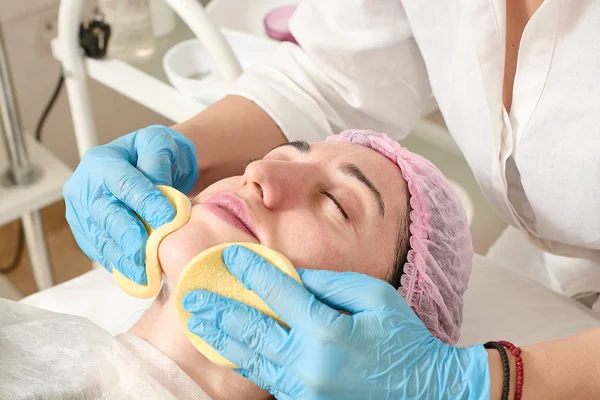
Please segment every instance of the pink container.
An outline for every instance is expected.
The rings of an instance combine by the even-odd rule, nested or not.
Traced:
[[[267,35],[273,39],[281,41],[286,41],[298,44],[297,42],[290,32],[289,27],[289,21],[293,14],[297,6],[295,5],[291,5],[278,8],[268,13],[264,19],[264,24]]]

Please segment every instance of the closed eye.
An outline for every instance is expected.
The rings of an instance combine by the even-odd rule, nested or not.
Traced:
[[[335,204],[339,211],[346,220],[348,220],[349,216],[339,201],[330,193],[325,191],[321,191],[322,194],[326,196]]]

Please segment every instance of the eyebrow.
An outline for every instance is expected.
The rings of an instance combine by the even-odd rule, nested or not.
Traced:
[[[307,154],[310,152],[310,147],[309,143],[303,140],[297,140],[299,141],[286,142],[278,145],[273,148],[272,150],[285,146],[291,146],[297,150],[302,153]]]
[[[366,186],[373,194],[378,204],[379,209],[379,213],[383,218],[385,211],[385,205],[382,197],[379,191],[375,186],[366,176],[355,164],[349,163],[345,163],[340,166],[340,170],[347,175],[352,177],[358,180]]]
[[[383,218],[385,211],[385,205],[380,192],[366,175],[361,171],[359,167],[351,163],[345,163],[340,166],[340,170],[345,174],[356,179],[362,183],[371,191],[375,198],[379,209],[379,213]],[[291,146],[300,152],[305,154],[309,153],[311,149],[309,144],[305,141],[294,141],[283,143],[273,148],[274,149],[284,146]]]

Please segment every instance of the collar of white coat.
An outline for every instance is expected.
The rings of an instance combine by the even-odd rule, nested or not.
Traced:
[[[495,133],[503,130],[503,121],[502,114],[505,110],[503,104],[503,91],[504,65],[506,53],[506,0],[460,0],[462,8],[470,16],[464,20],[471,24],[473,42],[476,50],[481,71],[481,82],[485,89],[487,104],[490,115],[490,121],[494,127]],[[544,59],[536,58],[536,64],[544,63],[548,68],[552,57],[552,47],[555,41],[560,5],[560,0],[545,0],[526,25],[522,36],[517,64],[517,69],[514,84],[512,113],[517,112],[527,114],[531,114],[539,96],[519,96],[519,89],[524,90],[519,78],[519,69],[523,69],[528,53],[538,49],[536,56],[540,55],[540,48],[546,49],[550,46],[550,51],[544,51]],[[541,94],[545,78],[545,74],[540,74],[539,81],[535,86],[535,90]],[[530,104],[525,105],[520,102],[522,98],[527,98]],[[528,80],[527,91],[532,92],[531,82]],[[548,42],[541,44],[532,42],[541,40]],[[545,31],[543,35],[539,31]]]
[[[469,16],[463,20],[471,25],[472,36],[480,69],[480,84],[484,87],[489,122],[494,134],[494,145],[497,150],[499,166],[504,188],[507,189],[506,174],[506,160],[516,152],[517,144],[528,123],[518,125],[514,121],[528,121],[534,110],[543,89],[552,59],[561,0],[545,0],[528,22],[522,35],[513,86],[513,100],[510,115],[506,110],[503,103],[503,86],[506,51],[506,0],[460,0],[461,8]],[[512,206],[504,196],[493,201],[505,217],[512,217],[512,225],[521,225]],[[523,71],[532,64],[541,69],[532,81],[530,74],[525,81]],[[523,95],[522,91],[528,91],[527,95]]]

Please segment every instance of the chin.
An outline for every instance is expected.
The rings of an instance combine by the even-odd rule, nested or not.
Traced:
[[[239,232],[236,228],[212,221],[206,221],[198,219],[191,219],[186,225],[164,238],[159,247],[159,260],[165,276],[171,282],[177,282],[180,274],[191,260],[203,251],[211,247],[230,242],[245,242],[258,243],[257,239]]]

